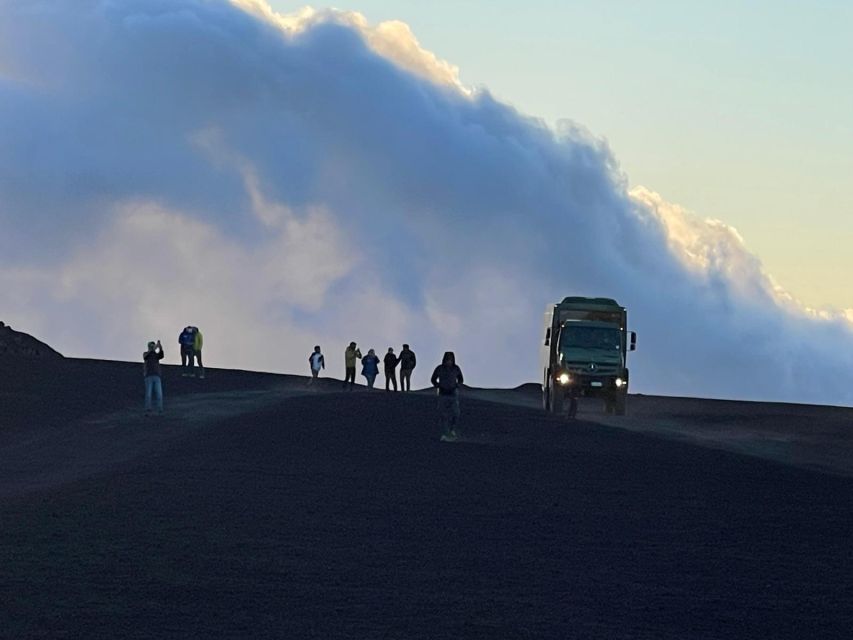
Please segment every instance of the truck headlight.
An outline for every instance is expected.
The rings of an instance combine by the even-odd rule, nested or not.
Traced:
[[[621,388],[625,385],[625,381],[621,378],[617,377],[615,380],[615,385],[617,388]]]
[[[568,373],[562,372],[558,377],[558,382],[562,385],[566,385],[571,381],[571,377]]]

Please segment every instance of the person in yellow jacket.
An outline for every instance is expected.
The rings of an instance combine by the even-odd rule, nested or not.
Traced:
[[[356,361],[362,359],[362,355],[355,342],[351,342],[345,351],[345,374],[344,387],[346,388],[348,383],[350,391],[354,388],[356,371]]]
[[[199,368],[198,378],[205,379],[205,374],[202,359],[203,336],[201,332],[197,327],[193,327],[193,354]],[[192,371],[192,362],[189,367]]]

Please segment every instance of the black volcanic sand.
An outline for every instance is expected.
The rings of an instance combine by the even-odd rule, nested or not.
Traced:
[[[437,442],[433,398],[423,394],[341,393],[332,381],[306,395],[302,378],[210,370],[208,381],[186,380],[167,372],[168,416],[147,419],[139,415],[139,366],[74,360],[53,366],[2,362],[0,406],[0,637],[9,638],[538,638],[848,638],[853,628],[853,480],[579,420],[571,425],[527,407],[463,398],[465,438],[451,445]]]

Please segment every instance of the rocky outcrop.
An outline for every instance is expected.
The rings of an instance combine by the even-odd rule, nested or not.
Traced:
[[[33,359],[58,359],[64,357],[46,344],[25,333],[16,331],[2,322],[0,322],[0,358],[11,356],[28,358]]]

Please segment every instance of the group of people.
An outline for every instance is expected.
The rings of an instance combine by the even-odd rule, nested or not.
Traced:
[[[416,355],[406,343],[398,356],[390,346],[381,361],[372,348],[363,356],[356,342],[351,342],[344,352],[345,370],[344,388],[353,390],[355,383],[357,361],[362,361],[362,374],[366,379],[368,389],[373,389],[382,364],[386,381],[385,391],[398,390],[397,367],[400,366],[400,390],[406,392],[411,391],[411,376],[417,365]],[[457,426],[460,416],[459,389],[465,380],[452,352],[446,352],[440,365],[435,368],[430,380],[437,393],[439,414],[442,431],[441,441],[452,441],[458,439]],[[143,358],[145,389],[144,410],[149,415],[156,408],[158,413],[163,413],[163,391],[161,369],[161,361],[165,356],[161,341],[149,342]],[[181,356],[182,376],[195,376],[196,362],[199,370],[198,378],[205,378],[202,359],[203,335],[197,327],[187,325],[178,337]],[[308,357],[311,376],[308,385],[314,384],[325,367],[325,359],[319,344]]]
[[[357,362],[361,360],[362,368],[361,375],[365,377],[368,389],[373,389],[382,364],[384,371],[386,391],[398,391],[397,367],[400,366],[400,391],[407,392],[411,390],[411,376],[417,364],[417,357],[408,344],[403,344],[399,355],[395,354],[393,347],[389,347],[382,361],[371,347],[368,351],[367,355],[363,355],[356,342],[351,342],[344,352],[345,374],[343,385],[344,389],[353,390],[355,383]],[[446,352],[440,365],[436,367],[431,377],[431,384],[437,390],[439,413],[442,430],[441,441],[453,441],[458,438],[457,427],[460,415],[459,396],[459,388],[464,382],[462,371],[456,363],[454,352]],[[311,375],[308,385],[312,385],[319,377],[321,370],[325,369],[325,358],[318,344],[308,358]]]
[[[403,344],[402,349],[398,357],[395,353],[393,347],[389,347],[381,362],[374,349],[369,349],[368,354],[363,356],[356,342],[351,342],[344,352],[345,372],[343,387],[350,390],[354,389],[357,362],[361,360],[362,368],[361,374],[365,377],[368,389],[374,389],[375,381],[380,371],[380,363],[384,369],[386,391],[398,390],[397,375],[397,367],[400,366],[400,390],[406,392],[411,390],[411,375],[417,364],[417,359],[415,354],[410,348],[408,344]],[[309,358],[313,381],[319,374],[320,368],[324,368],[324,361],[318,345]]]
[[[163,391],[161,367],[160,361],[164,358],[164,351],[160,340],[148,342],[147,349],[143,354],[143,372],[145,387],[144,409],[147,415],[156,409],[158,413],[163,413]],[[178,336],[181,359],[182,377],[196,377],[195,367],[196,363],[198,367],[198,377],[203,379],[205,375],[202,359],[203,335],[197,326],[186,326]]]
[[[202,359],[203,336],[198,327],[192,326],[186,326],[179,335],[178,342],[180,346],[180,350],[182,367],[182,376],[187,377],[195,377],[196,375],[194,368],[196,363],[199,369],[198,377],[203,379],[205,375]]]

